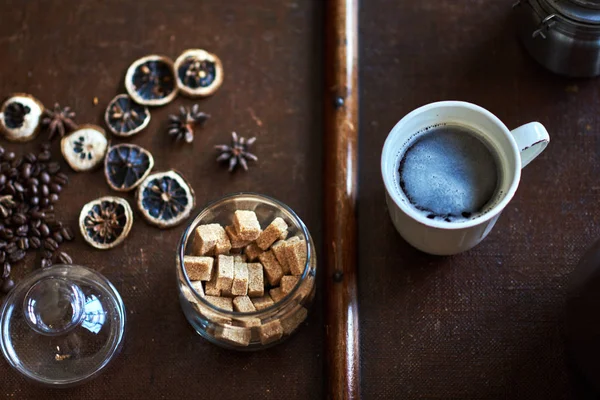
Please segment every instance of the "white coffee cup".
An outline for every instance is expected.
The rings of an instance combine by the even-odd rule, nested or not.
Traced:
[[[381,162],[381,170],[387,194],[387,204],[391,218],[397,230],[408,243],[421,251],[437,255],[449,255],[459,253],[470,249],[479,243],[488,235],[501,213],[513,197],[519,184],[522,169],[545,149],[550,139],[547,130],[538,122],[529,123],[511,131],[494,115],[485,109],[471,103],[455,101],[444,101],[426,105],[411,112],[398,122],[390,132],[383,147]],[[497,154],[501,177],[498,190],[498,198],[486,212],[465,221],[448,222],[441,220],[429,219],[412,206],[400,187],[398,169],[402,155],[416,137],[425,129],[438,124],[447,124],[464,126],[478,133],[492,146]]]

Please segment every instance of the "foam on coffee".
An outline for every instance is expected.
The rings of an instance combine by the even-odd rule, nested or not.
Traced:
[[[441,125],[426,130],[414,139],[402,156],[398,170],[400,185],[402,190],[414,208],[430,219],[442,220],[448,222],[461,222],[476,217],[485,211],[486,207],[496,196],[500,178],[497,158],[489,146],[480,139],[477,133],[459,125]]]

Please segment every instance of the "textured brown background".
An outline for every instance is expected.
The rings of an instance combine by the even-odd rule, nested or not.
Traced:
[[[569,80],[548,74],[527,56],[516,40],[509,20],[511,0],[415,1],[364,0],[361,9],[361,126],[359,216],[359,294],[362,343],[362,392],[365,399],[571,399],[571,392],[562,337],[566,278],[585,248],[598,236],[598,196],[600,103],[597,80]],[[219,54],[225,66],[225,84],[214,97],[201,101],[201,109],[213,116],[191,146],[172,146],[164,133],[165,117],[178,106],[194,103],[181,97],[170,105],[152,111],[150,127],[131,140],[153,151],[157,170],[173,167],[182,171],[193,184],[199,206],[231,191],[252,190],[275,196],[293,207],[307,224],[317,243],[321,243],[322,91],[322,0],[90,1],[2,1],[0,11],[0,96],[16,91],[32,92],[48,106],[57,100],[75,108],[79,121],[100,123],[105,106],[114,95],[123,91],[124,71],[133,60],[148,53],[162,53],[174,58],[185,48],[202,47]],[[0,398],[214,398],[315,399],[323,397],[323,334],[320,297],[305,327],[284,345],[256,354],[238,354],[212,346],[194,334],[179,309],[175,294],[173,252],[184,226],[167,231],[151,228],[138,217],[129,238],[122,247],[106,252],[94,251],[80,240],[65,247],[76,261],[101,271],[121,290],[129,315],[126,347],[113,365],[97,380],[78,388],[53,393],[28,384],[0,360]],[[422,104],[447,98],[475,102],[493,111],[511,128],[536,119],[545,124],[553,140],[547,151],[524,171],[520,189],[488,239],[467,254],[444,258],[426,256],[413,250],[396,234],[384,208],[384,189],[379,174],[379,154],[388,130],[406,113]],[[230,175],[214,163],[212,145],[229,140],[229,131],[258,136],[256,151],[261,160],[249,173]],[[72,175],[59,213],[74,225],[82,204],[110,192],[100,172]],[[9,146],[21,152],[31,146]],[[95,95],[100,105],[91,105]]]

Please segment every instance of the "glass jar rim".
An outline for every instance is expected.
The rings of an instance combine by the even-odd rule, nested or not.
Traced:
[[[214,312],[230,317],[255,317],[277,311],[283,307],[287,306],[293,299],[295,294],[300,290],[301,283],[305,281],[309,273],[311,264],[313,249],[312,239],[305,224],[299,216],[288,206],[282,202],[269,196],[253,192],[236,192],[221,197],[211,202],[207,203],[186,228],[178,243],[177,260],[179,271],[184,278],[184,282],[186,286],[191,292],[194,298]],[[298,284],[281,300],[266,308],[251,312],[228,311],[218,307],[208,301],[196,291],[189,278],[183,262],[185,253],[185,248],[193,229],[197,226],[199,217],[204,211],[225,201],[245,196],[252,197],[269,202],[289,213],[296,223],[300,228],[306,244],[307,256],[303,272],[300,276]]]

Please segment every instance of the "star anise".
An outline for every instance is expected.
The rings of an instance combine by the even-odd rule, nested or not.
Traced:
[[[258,161],[258,158],[253,154],[249,152],[249,149],[257,139],[253,137],[247,140],[243,137],[238,137],[237,133],[232,131],[232,142],[231,146],[227,145],[219,145],[215,146],[215,149],[222,153],[217,157],[217,162],[228,161],[229,165],[229,171],[231,172],[235,169],[237,165],[241,165],[244,170],[248,170],[247,160]]]
[[[63,137],[66,133],[77,129],[77,125],[74,121],[76,114],[68,107],[61,108],[59,104],[55,103],[53,110],[45,109],[42,121],[43,126],[49,133],[49,140],[53,140],[54,137]]]
[[[210,116],[210,115],[199,111],[199,106],[196,104],[189,108],[181,107],[179,115],[173,114],[169,116],[168,134],[172,136],[176,141],[185,140],[186,143],[191,143],[194,138],[194,128],[196,125],[203,126],[206,121]]]

